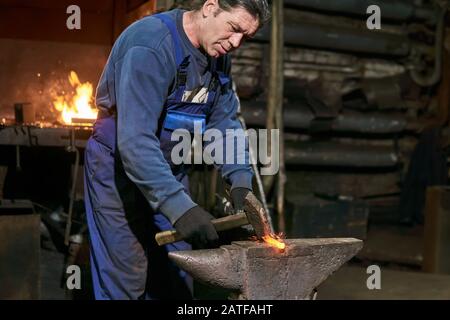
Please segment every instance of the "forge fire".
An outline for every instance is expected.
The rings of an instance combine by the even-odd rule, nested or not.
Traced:
[[[68,77],[69,82],[74,91],[66,95],[62,95],[56,96],[53,102],[54,108],[60,113],[58,119],[62,124],[71,125],[77,123],[90,122],[96,119],[98,111],[93,105],[93,85],[89,82],[81,83],[75,71],[71,71]]]

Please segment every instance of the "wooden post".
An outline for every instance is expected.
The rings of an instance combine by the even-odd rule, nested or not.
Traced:
[[[285,177],[284,168],[283,117],[283,98],[284,76],[284,70],[283,66],[284,56],[283,50],[284,42],[284,37],[283,0],[272,2],[271,42],[269,88],[268,97],[267,120],[266,126],[268,130],[269,140],[269,149],[272,154],[270,146],[272,142],[270,138],[270,130],[276,128],[280,130],[279,142],[280,144],[280,170],[278,174],[277,195],[276,201],[277,205],[278,221],[278,230],[285,233],[284,208],[284,191]]]
[[[422,268],[426,272],[433,273],[450,274],[450,187],[433,186],[427,189],[425,211],[424,245],[423,262]]]

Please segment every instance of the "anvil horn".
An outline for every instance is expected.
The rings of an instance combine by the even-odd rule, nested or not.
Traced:
[[[169,253],[169,258],[178,266],[187,272],[194,278],[204,283],[222,288],[236,290],[240,289],[242,285],[242,281],[240,276],[241,266],[241,262],[245,259],[241,256],[244,252],[238,248],[237,249],[232,246],[222,246],[221,248],[215,249],[196,250],[190,251],[177,251]]]

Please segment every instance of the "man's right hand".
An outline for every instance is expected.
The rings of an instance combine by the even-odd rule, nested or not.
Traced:
[[[197,206],[190,209],[185,213],[175,222],[174,227],[179,234],[188,242],[192,244],[199,246],[204,246],[216,242],[219,238],[216,230],[211,222],[213,216],[199,206]]]

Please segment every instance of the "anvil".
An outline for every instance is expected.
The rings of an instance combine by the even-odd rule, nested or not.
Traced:
[[[259,241],[239,241],[213,249],[171,252],[169,254],[170,259],[200,282],[230,290],[233,292],[233,296],[240,299],[257,300],[264,299],[289,300],[311,299],[315,289],[326,279],[360,251],[364,242],[353,238],[323,238],[321,239],[291,239],[285,240],[286,248],[282,251]]]

